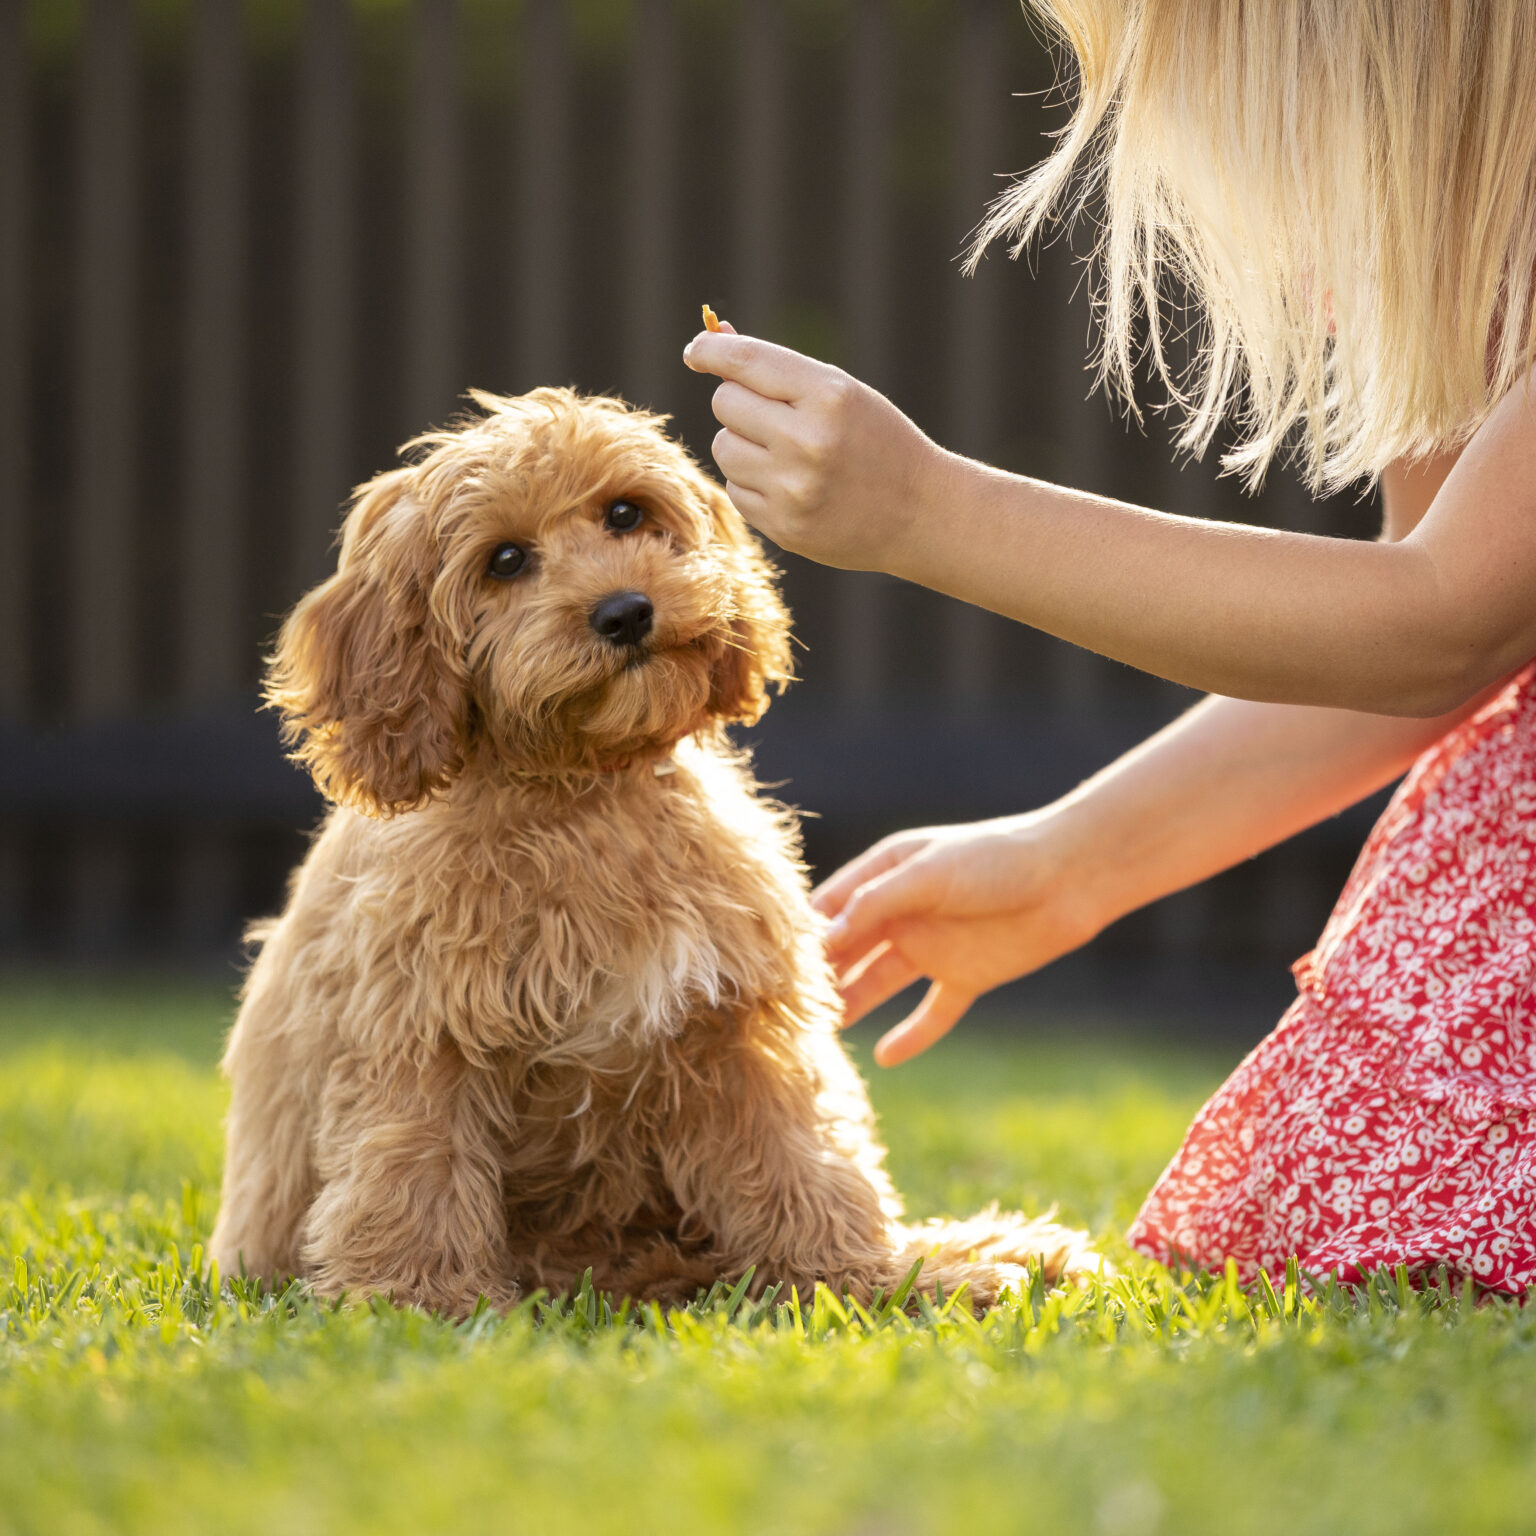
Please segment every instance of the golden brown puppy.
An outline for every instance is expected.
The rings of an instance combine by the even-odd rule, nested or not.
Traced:
[[[960,1225],[903,1229],[862,1084],[837,1041],[839,1011],[787,815],[758,797],[748,769],[722,735],[728,721],[754,721],[789,673],[788,620],[761,552],[727,499],[648,414],[546,388],[516,400],[476,395],[483,416],[417,440],[415,460],[363,486],[346,521],[338,572],[304,598],[283,627],[268,685],[298,756],[336,806],[262,941],[224,1062],[233,1087],[223,1199],[212,1249],[225,1273],[309,1276],[321,1292],[378,1292],[456,1314],[536,1287],[571,1288],[589,1265],[599,1288],[671,1300],[757,1265],[756,1282],[889,1290],[927,1252],[921,1284],[993,1300],[1012,1264],[1043,1254],[1056,1271],[1084,1252],[1079,1233],[992,1213]]]

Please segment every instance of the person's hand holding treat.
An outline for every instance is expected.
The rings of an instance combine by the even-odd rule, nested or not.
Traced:
[[[825,564],[903,574],[904,542],[935,499],[935,487],[951,458],[880,394],[839,369],[769,342],[739,335],[722,321],[718,332],[706,328],[686,348],[683,361],[695,371],[718,374],[723,381],[713,396],[713,412],[723,425],[711,448],[732,500],[748,521],[782,547]]]

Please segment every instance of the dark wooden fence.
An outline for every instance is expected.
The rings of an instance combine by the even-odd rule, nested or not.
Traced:
[[[1089,325],[1080,269],[1058,244],[1027,268],[994,254],[974,280],[961,278],[956,257],[999,177],[1037,159],[1054,124],[1053,65],[1010,0],[297,0],[191,0],[137,7],[125,0],[0,0],[0,954],[212,953],[229,946],[243,916],[271,906],[319,806],[253,708],[261,648],[282,611],[327,568],[341,498],[413,431],[448,416],[468,385],[515,392],[548,381],[616,391],[672,413],[685,441],[708,450],[708,389],[678,359],[705,298],[741,326],[834,359],[885,389],[941,441],[994,462],[1175,509],[1360,534],[1370,507],[1313,503],[1284,481],[1250,502],[1204,467],[1176,468],[1156,419],[1142,436],[1087,391]],[[810,811],[812,855],[824,862],[903,822],[1019,808],[1058,792],[1188,702],[1180,691],[923,591],[783,561],[804,641],[804,682],[757,731],[764,770]],[[1100,943],[1103,957],[1157,954],[1178,965],[1287,957],[1305,945],[1343,875],[1359,825],[1349,821],[1131,922]]]

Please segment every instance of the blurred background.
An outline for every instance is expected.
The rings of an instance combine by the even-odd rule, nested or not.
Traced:
[[[17,965],[177,967],[232,975],[242,923],[274,907],[322,807],[256,707],[260,656],[284,609],[329,569],[342,500],[413,432],[451,416],[468,386],[515,393],[546,382],[614,392],[672,415],[681,439],[707,460],[710,386],[679,363],[705,299],[737,325],[842,364],[879,387],[944,444],[1010,468],[1177,511],[1363,537],[1375,532],[1370,500],[1315,502],[1283,475],[1250,499],[1208,465],[1176,466],[1161,418],[1134,427],[1089,388],[1090,321],[1081,253],[1061,239],[1024,263],[996,251],[970,280],[956,259],[1001,176],[1034,163],[1065,119],[1052,60],[1013,0],[0,0],[0,962]],[[803,680],[752,733],[763,776],[806,813],[809,858],[823,871],[890,829],[1022,809],[1058,794],[1192,702],[1184,691],[900,582],[826,571],[779,556],[801,639]],[[1133,1010],[1256,1034],[1288,995],[1287,965],[1314,938],[1370,820],[1363,810],[1114,927],[1085,952],[1025,984],[1025,1000]]]

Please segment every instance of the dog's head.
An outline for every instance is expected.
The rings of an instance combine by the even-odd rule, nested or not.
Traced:
[[[415,808],[449,784],[478,753],[523,774],[598,772],[729,721],[753,722],[790,674],[788,618],[761,550],[722,490],[661,430],[662,419],[607,399],[542,388],[518,399],[475,394],[482,415],[408,445],[416,458],[360,487],[344,524],[338,572],[303,598],[283,627],[269,670],[268,699],[285,714],[285,736],[328,797],[378,816]]]

